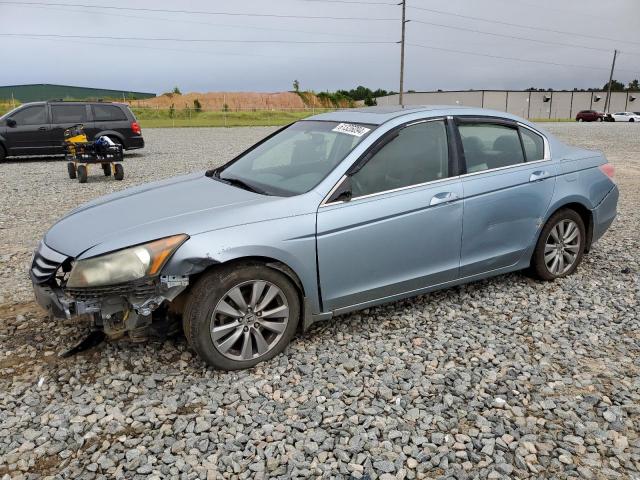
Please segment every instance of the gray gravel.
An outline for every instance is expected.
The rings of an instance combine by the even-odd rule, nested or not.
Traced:
[[[226,373],[209,370],[191,352],[182,338],[139,345],[123,342],[109,343],[65,360],[56,355],[83,333],[83,323],[51,321],[33,304],[26,271],[31,251],[50,224],[66,211],[98,195],[139,183],[222,163],[272,128],[146,130],[147,149],[126,159],[126,181],[118,182],[95,175],[86,186],[69,181],[62,162],[11,162],[0,165],[0,279],[0,478],[378,478],[382,479],[421,478],[640,478],[640,253],[640,127],[634,124],[544,124],[546,128],[572,143],[603,150],[615,166],[622,194],[618,220],[587,257],[575,275],[552,283],[537,283],[517,273],[333,319],[296,338],[286,353],[249,371]]]

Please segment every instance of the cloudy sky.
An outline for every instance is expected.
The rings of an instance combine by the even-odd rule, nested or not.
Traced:
[[[323,91],[362,85],[398,90],[400,22],[401,9],[394,0],[247,0],[227,1],[105,0],[43,0],[39,2],[0,0],[0,42],[0,85],[31,83],[54,83],[163,93],[176,85],[183,91],[279,91],[291,89],[293,79],[298,79],[302,88]],[[554,89],[600,87],[607,81],[614,48],[620,50],[614,77],[626,83],[640,76],[640,0],[407,0],[407,42],[405,88],[412,90],[550,87]],[[91,38],[64,38],[65,34]]]

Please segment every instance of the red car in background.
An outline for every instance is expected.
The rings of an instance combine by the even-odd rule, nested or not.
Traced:
[[[601,112],[598,112],[594,110],[584,110],[579,112],[576,116],[576,121],[580,122],[581,121],[585,121],[589,122],[594,121],[603,121],[605,114]]]

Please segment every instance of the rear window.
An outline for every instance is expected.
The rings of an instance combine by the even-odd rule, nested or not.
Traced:
[[[527,161],[535,161],[544,159],[544,139],[539,135],[526,128],[521,128],[520,131],[523,145]]]
[[[497,124],[483,123],[465,123],[458,126],[461,137],[466,162],[467,172],[471,173],[524,163],[525,160],[517,128]]]
[[[79,123],[86,122],[87,120],[86,106],[82,104],[70,104],[68,105],[51,105],[52,119],[52,123]]]
[[[123,110],[119,107],[114,105],[96,105],[92,105],[94,117],[94,121],[126,121],[127,119],[126,115]]]

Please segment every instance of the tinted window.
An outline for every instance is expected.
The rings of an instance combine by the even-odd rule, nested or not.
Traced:
[[[93,105],[94,120],[99,121],[120,121],[127,120],[125,113],[118,106],[112,105]]]
[[[236,161],[217,171],[222,180],[240,180],[249,185],[270,194],[279,195],[294,195],[308,191],[315,186],[345,158],[347,154],[361,142],[375,127],[371,125],[342,123],[325,121],[298,121],[243,155]]]
[[[527,161],[531,161],[542,160],[544,157],[544,142],[541,136],[525,128],[521,128],[520,131]]]
[[[87,121],[86,109],[86,105],[78,105],[71,104],[67,105],[51,105],[52,115],[52,123],[81,123]]]
[[[466,123],[458,126],[461,136],[468,173],[504,167],[524,162],[524,156],[517,129],[502,125],[482,123],[475,124],[471,123]]]
[[[42,104],[37,106],[33,106],[27,107],[17,112],[9,117],[15,120],[18,126],[23,125],[39,125],[47,123],[46,118],[45,108]]]
[[[446,130],[444,121],[431,121],[408,126],[399,131],[398,135],[385,145],[357,172],[351,178],[352,196],[357,197],[423,183],[448,177],[448,146]]]

